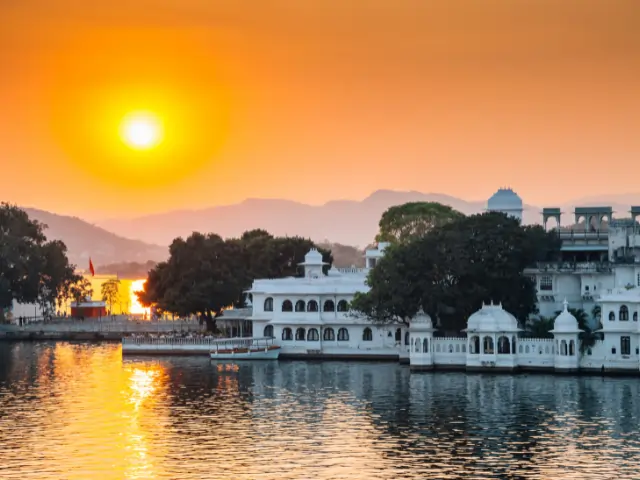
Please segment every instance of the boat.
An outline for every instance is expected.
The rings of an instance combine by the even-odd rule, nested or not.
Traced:
[[[274,337],[239,337],[235,338],[230,338],[215,340],[211,342],[211,347],[210,356],[212,360],[277,360],[280,353],[280,346],[274,345]]]

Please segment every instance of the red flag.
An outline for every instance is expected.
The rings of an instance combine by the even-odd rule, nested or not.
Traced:
[[[89,269],[91,273],[92,276],[95,276],[95,271],[91,258],[89,260]]]

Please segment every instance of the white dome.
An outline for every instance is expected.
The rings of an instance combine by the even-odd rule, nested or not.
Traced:
[[[470,316],[467,322],[467,332],[491,332],[495,333],[504,332],[515,332],[519,331],[517,319],[511,314],[502,308],[502,304],[498,305],[483,305],[482,308]]]
[[[511,188],[505,189],[500,188],[488,201],[487,204],[488,211],[523,210],[523,203],[521,198]]]
[[[322,255],[317,249],[313,248],[305,255],[305,260],[303,264],[301,265],[324,265]]]
[[[551,332],[555,334],[558,333],[578,333],[582,331],[578,327],[578,322],[576,318],[568,310],[568,303],[565,298],[564,304],[564,308],[563,310],[554,321],[554,328]]]
[[[429,331],[433,329],[432,318],[421,309],[411,321],[410,324],[410,329],[413,331]]]

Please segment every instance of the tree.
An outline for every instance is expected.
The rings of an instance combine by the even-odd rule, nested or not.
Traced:
[[[568,308],[568,312],[576,318],[578,325],[578,329],[582,330],[579,335],[580,343],[580,351],[583,355],[586,351],[586,350],[593,347],[597,341],[603,338],[601,333],[596,331],[602,329],[602,325],[598,317],[596,328],[592,328],[589,321],[589,314],[582,309]],[[562,311],[556,311],[556,318]]]
[[[553,334],[549,332],[554,328],[555,319],[550,317],[541,317],[529,320],[526,324],[525,331],[525,335],[530,338],[553,338]]]
[[[483,302],[501,302],[504,308],[521,320],[536,312],[537,299],[533,281],[522,273],[524,268],[539,260],[555,244],[551,234],[540,236],[538,231],[521,226],[517,220],[500,213],[491,212],[456,219],[430,231],[422,237],[390,248],[369,275],[367,282],[370,290],[354,297],[351,308],[378,323],[388,323],[394,321],[408,322],[421,308],[439,323],[440,329],[453,332],[465,328],[468,317],[482,306]]]
[[[109,310],[112,316],[113,314],[113,304],[118,300],[119,292],[120,280],[116,279],[109,279],[101,285],[101,289],[102,299],[109,304]]]
[[[66,255],[67,249],[62,241],[47,241],[44,231],[46,226],[29,218],[25,211],[3,202],[0,206],[0,317],[3,317],[4,311],[12,306],[13,302],[40,304],[45,314],[53,308],[57,300],[66,296],[72,285],[78,281],[80,277],[74,273],[74,266],[70,264]]]
[[[379,233],[376,237],[377,242],[406,243],[414,239],[422,237],[432,230],[455,220],[461,219],[464,215],[450,207],[436,202],[412,202],[391,207],[384,212],[379,223]]]
[[[181,316],[198,315],[206,324],[208,330],[215,331],[217,318],[225,308],[244,305],[244,292],[255,278],[270,278],[296,275],[299,271],[299,265],[304,259],[304,255],[315,245],[310,240],[294,237],[274,237],[264,230],[253,230],[236,239],[223,240],[219,235],[194,233],[185,240],[181,238],[175,239],[170,247],[170,258],[151,269],[143,290],[137,293],[140,303],[146,306],[155,306],[159,312],[170,312]],[[320,250],[325,261],[330,263],[332,259],[330,252]]]

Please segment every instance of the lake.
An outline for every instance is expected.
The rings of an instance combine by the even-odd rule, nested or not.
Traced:
[[[445,373],[410,373],[408,367],[392,363],[330,362],[250,362],[219,366],[204,358],[156,358],[122,359],[120,345],[89,345],[61,343],[0,343],[0,479],[128,479],[231,479],[235,480],[489,478],[555,479],[568,478],[638,478],[640,474],[640,379],[623,378]]]

